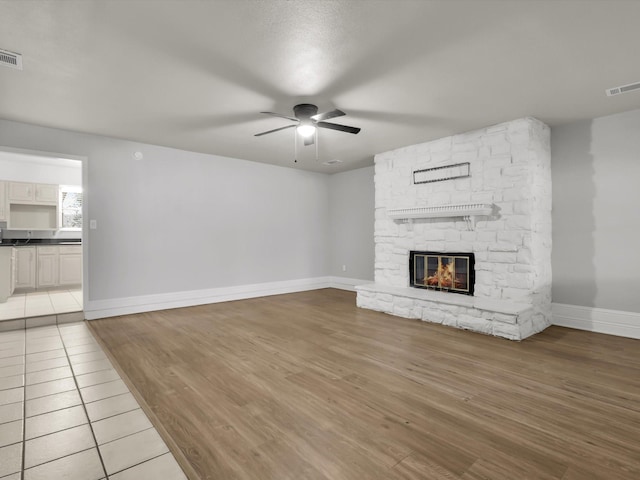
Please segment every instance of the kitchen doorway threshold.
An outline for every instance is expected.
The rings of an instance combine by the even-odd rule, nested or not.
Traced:
[[[56,314],[44,315],[13,319],[0,320],[0,332],[9,331],[28,329],[30,328],[64,324],[83,321],[85,318],[83,311],[75,311]]]

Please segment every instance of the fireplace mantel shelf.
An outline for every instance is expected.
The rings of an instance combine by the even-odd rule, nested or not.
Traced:
[[[420,219],[450,217],[463,217],[474,218],[477,216],[487,216],[493,213],[493,204],[471,203],[469,204],[454,204],[425,207],[415,207],[388,209],[387,214],[390,218],[395,219],[407,220]]]

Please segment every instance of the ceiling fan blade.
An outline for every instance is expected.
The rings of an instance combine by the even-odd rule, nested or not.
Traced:
[[[312,135],[312,136],[304,138],[304,145],[307,146],[312,145],[316,142],[315,141],[314,139],[315,135]]]
[[[286,129],[295,127],[298,125],[289,125],[287,126],[286,126],[271,130],[259,133],[254,135],[255,136],[260,136],[272,133]]]
[[[273,112],[260,112],[260,113],[269,115],[283,118],[288,119],[292,121],[298,122],[301,121],[297,118],[281,114]]]
[[[318,127],[331,129],[340,131],[348,133],[355,134],[359,133],[361,129],[356,127],[347,126],[338,124],[323,122],[317,122],[316,125]]]
[[[333,118],[342,116],[346,115],[344,112],[338,109],[314,115],[310,117],[312,120],[317,122],[327,120]]]

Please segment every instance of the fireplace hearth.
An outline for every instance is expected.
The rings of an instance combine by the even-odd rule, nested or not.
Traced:
[[[417,251],[411,251],[409,261],[410,285],[414,287],[469,295],[474,295],[475,272],[474,267],[475,261],[473,253],[460,253]]]

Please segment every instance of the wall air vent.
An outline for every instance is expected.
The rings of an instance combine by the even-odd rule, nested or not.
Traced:
[[[22,64],[22,55],[20,54],[0,49],[0,65],[1,65],[21,70],[23,69]]]
[[[625,85],[608,89],[606,91],[607,96],[613,96],[635,90],[640,89],[640,82],[635,82],[637,83],[629,84]]]

